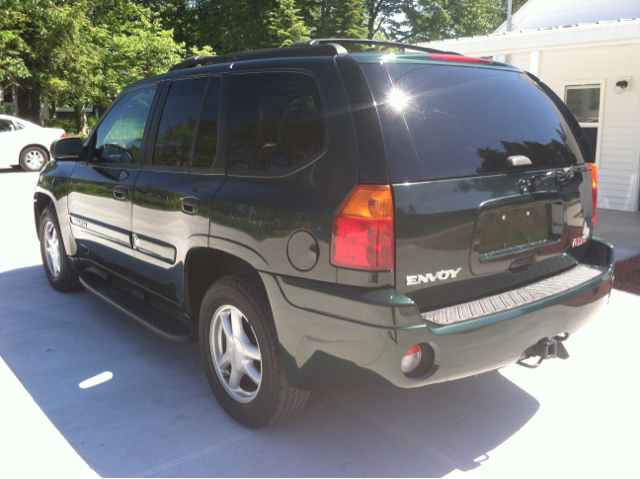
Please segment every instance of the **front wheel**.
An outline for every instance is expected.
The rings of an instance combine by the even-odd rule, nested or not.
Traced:
[[[57,290],[63,292],[73,291],[80,288],[79,277],[77,272],[72,268],[64,248],[55,210],[50,205],[43,210],[40,219],[39,232],[41,255],[46,276],[50,284]]]
[[[297,390],[289,385],[285,376],[279,351],[279,344],[269,304],[258,280],[242,276],[227,276],[214,283],[205,294],[200,312],[200,346],[203,363],[212,390],[223,409],[233,418],[248,428],[258,428],[275,423],[302,410],[309,396],[309,392]]]
[[[42,170],[48,161],[48,154],[42,147],[31,146],[33,147],[28,147],[23,150],[20,155],[20,166],[25,170],[31,172],[37,172]]]

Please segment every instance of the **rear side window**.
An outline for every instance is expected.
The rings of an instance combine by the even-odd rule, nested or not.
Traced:
[[[553,168],[570,166],[578,162],[579,149],[567,123],[553,103],[526,74],[510,71],[467,67],[417,64],[361,64],[375,98],[385,141],[385,147],[392,181],[414,181],[491,174],[513,171],[505,165],[509,156],[524,155],[532,161],[532,168]]]
[[[218,122],[219,108],[220,86],[221,81],[219,77],[212,77],[210,83],[209,88],[202,111],[198,131],[194,152],[193,166],[202,167],[212,167],[216,156],[218,141]]]
[[[323,151],[325,142],[325,129],[319,91],[314,78],[308,74],[289,72],[265,72],[265,73],[234,74],[231,81],[228,171],[237,173],[276,174],[301,167],[306,163],[313,160]]]
[[[208,77],[199,78],[176,81],[172,82],[165,102],[154,148],[153,165],[178,166],[189,166],[194,136],[205,90],[208,82]]]

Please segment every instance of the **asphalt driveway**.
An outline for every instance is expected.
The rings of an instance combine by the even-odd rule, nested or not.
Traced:
[[[31,201],[36,175],[8,170],[0,171],[1,252],[0,257],[0,477],[35,476],[62,477],[89,476],[314,476],[605,477],[639,476],[636,433],[640,428],[640,390],[635,362],[640,326],[640,297],[615,290],[609,309],[566,343],[571,359],[548,361],[534,371],[514,366],[475,377],[413,390],[398,390],[329,383],[315,391],[305,412],[283,423],[258,431],[247,430],[228,418],[213,398],[200,363],[197,344],[175,344],[155,336],[88,292],[60,294],[48,286],[40,261]],[[109,380],[87,388],[85,381],[98,375]]]

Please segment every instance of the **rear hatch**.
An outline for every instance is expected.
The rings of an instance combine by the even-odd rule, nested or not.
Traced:
[[[566,270],[577,264],[586,250],[585,239],[590,237],[592,208],[590,174],[585,167],[582,154],[570,127],[554,102],[528,74],[505,65],[471,65],[459,63],[406,61],[399,56],[393,60],[370,62],[360,57],[359,62],[373,93],[382,129],[395,206],[396,250],[396,288],[411,298],[423,313],[508,291]]]

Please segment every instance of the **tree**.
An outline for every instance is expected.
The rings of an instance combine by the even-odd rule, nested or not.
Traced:
[[[364,0],[363,4],[366,11],[367,19],[367,39],[373,39],[379,33],[386,36],[386,30],[385,26],[391,25],[395,22],[394,18],[398,15],[402,13],[403,5],[407,2],[404,0]]]
[[[314,38],[362,38],[366,37],[365,14],[365,10],[363,6],[363,0],[299,0],[302,7],[302,17],[308,27],[311,34]]]
[[[274,46],[277,40],[273,36],[269,29],[268,21],[274,13],[278,4],[276,0],[218,0],[210,2],[204,13],[206,17],[199,23],[199,43],[211,45],[217,52],[225,53],[270,47]]]
[[[480,35],[490,33],[499,20],[501,13],[500,3],[495,0],[410,0],[405,3],[402,8],[405,19],[391,26],[389,33],[391,37],[398,41],[410,43],[425,42],[460,36]]]
[[[85,105],[89,103],[107,103],[124,87],[140,79],[162,73],[184,56],[185,46],[175,42],[171,31],[163,30],[157,15],[129,0],[0,0],[0,9],[8,14],[0,16],[0,37],[4,40],[0,46],[0,86],[18,85],[20,115],[41,124],[41,101],[43,97],[73,106],[76,114],[76,124],[79,131],[86,130]]]
[[[272,19],[270,28],[271,34],[276,37],[280,47],[290,46],[294,42],[304,39],[308,39],[309,32],[307,28],[298,13],[301,10],[295,6],[295,0],[280,0],[279,8],[275,11]]]

